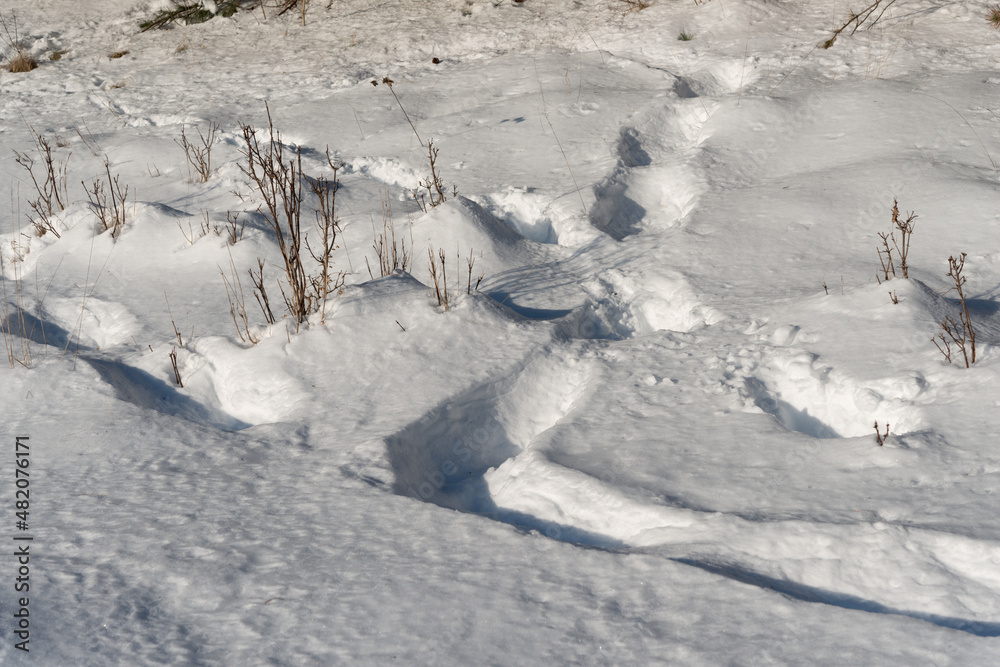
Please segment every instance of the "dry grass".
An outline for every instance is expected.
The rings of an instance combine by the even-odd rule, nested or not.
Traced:
[[[381,79],[381,83],[387,86],[392,94],[399,107],[409,123],[418,141],[422,147],[425,145],[419,135],[413,122],[409,116],[395,92],[393,88],[394,81],[387,76],[385,76]],[[376,78],[371,81],[372,86],[377,87],[380,83],[380,81]]]
[[[0,40],[15,53],[5,67],[10,73],[19,73],[28,72],[38,67],[38,63],[21,40],[18,25],[16,13],[12,10],[9,18],[4,14],[0,12],[0,29],[2,33]]]
[[[14,58],[8,63],[7,70],[12,73],[21,73],[28,72],[38,67],[37,61],[27,52],[23,50],[19,50]]]
[[[228,278],[223,268],[219,267],[224,284],[230,308],[230,313],[239,337],[241,341],[256,345],[260,339],[251,329],[248,314],[246,308],[246,299],[235,263],[230,252],[230,274]]]
[[[130,53],[128,50],[119,50],[108,55],[109,59],[119,59]]]
[[[996,5],[988,10],[987,19],[988,22],[992,28],[1000,30],[1000,5]]]
[[[380,233],[376,228],[373,216],[371,220],[373,235],[373,247],[377,257],[380,277],[388,276],[398,270],[409,272],[412,267],[412,253],[408,249],[404,238],[397,239],[391,205],[391,199],[387,190],[381,198],[383,227]],[[374,279],[374,275],[366,256],[365,261],[370,277]],[[411,226],[410,249],[413,246]]]
[[[0,281],[2,288],[0,295],[3,300],[0,304],[0,325],[9,366],[14,369],[17,364],[27,368],[31,366],[33,357],[31,348],[32,336],[25,315],[25,309],[20,262],[15,261],[13,269],[13,280],[7,279]],[[6,269],[2,253],[0,253],[0,272],[6,273]],[[14,293],[10,295],[8,291],[7,283],[12,283]],[[14,297],[14,307],[11,313],[10,296]]]

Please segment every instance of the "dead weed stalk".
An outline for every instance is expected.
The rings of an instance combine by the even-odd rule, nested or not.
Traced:
[[[230,274],[228,278],[223,268],[219,267],[226,291],[230,307],[230,312],[240,340],[255,345],[261,340],[250,330],[249,320],[245,303],[245,297],[240,279],[231,252],[230,254]]]
[[[283,259],[288,292],[281,288],[288,312],[295,319],[297,332],[300,325],[307,320],[311,310],[310,285],[305,269],[302,256],[303,234],[301,223],[301,212],[303,197],[301,155],[301,149],[296,149],[294,157],[285,160],[284,150],[279,131],[275,129],[269,108],[265,101],[268,123],[268,136],[264,142],[259,141],[255,130],[247,124],[240,124],[246,149],[241,150],[248,163],[241,168],[259,194]]]
[[[119,175],[111,176],[108,157],[105,155],[104,164],[108,182],[108,191],[105,190],[104,182],[98,177],[93,181],[89,187],[83,183],[90,202],[98,219],[102,226],[103,231],[110,231],[113,239],[117,240],[124,228],[126,220],[126,206],[129,188],[120,184]]]
[[[897,200],[894,199],[891,221],[890,233],[879,232],[878,235],[881,241],[881,248],[877,248],[882,274],[881,279],[877,273],[875,274],[879,284],[896,276],[896,269],[893,254],[894,250],[899,261],[900,271],[904,279],[908,279],[908,255],[916,218],[919,217],[915,213],[909,212],[905,220],[900,218]]]
[[[382,228],[380,233],[375,227],[374,218],[371,218],[373,233],[373,246],[378,262],[380,277],[388,276],[398,270],[409,272],[412,267],[412,257],[404,239],[397,240],[390,198],[387,191],[381,198],[382,212]],[[365,260],[370,277],[375,278],[366,255]],[[411,229],[410,249],[412,247],[412,227]]]
[[[187,137],[183,126],[181,132],[181,140],[174,140],[184,151],[189,167],[189,177],[193,168],[199,182],[207,182],[211,174],[211,151],[216,139],[216,135],[219,128],[217,123],[213,122],[209,124],[207,136],[202,133],[200,129],[196,128],[198,135],[198,142],[190,141]]]
[[[60,239],[60,234],[51,217],[62,211],[68,202],[66,182],[69,153],[61,163],[53,158],[51,145],[48,140],[29,128],[33,136],[41,167],[41,176],[36,175],[34,168],[36,161],[31,155],[14,150],[16,160],[28,173],[34,186],[37,196],[29,205],[36,215],[32,222],[38,237],[50,232]]]
[[[976,334],[971,322],[971,318],[963,289],[967,279],[962,274],[967,253],[962,253],[957,260],[953,256],[949,256],[949,268],[948,277],[952,278],[953,288],[958,294],[960,306],[959,320],[957,321],[951,316],[947,316],[937,322],[943,331],[939,333],[932,341],[949,363],[952,363],[952,342],[961,351],[966,368],[970,368],[976,361]]]
[[[856,31],[862,27],[870,29],[876,25],[888,8],[894,4],[897,0],[877,0],[858,12],[851,11],[850,15],[846,22],[840,27],[834,30],[831,37],[822,44],[824,49],[828,49],[832,47],[841,33],[850,27],[851,29],[849,35],[853,35]]]

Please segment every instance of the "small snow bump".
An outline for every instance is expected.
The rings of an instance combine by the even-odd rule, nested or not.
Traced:
[[[792,344],[800,330],[800,326],[790,325],[784,325],[777,328],[772,335],[771,338],[772,343],[779,346],[787,346]]]

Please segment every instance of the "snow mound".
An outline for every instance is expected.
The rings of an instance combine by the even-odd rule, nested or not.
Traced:
[[[141,330],[141,326],[134,314],[121,304],[107,301],[94,297],[85,300],[54,297],[46,301],[44,311],[46,320],[60,324],[65,330],[74,332],[81,345],[86,347],[103,348],[115,345],[131,343],[131,338]]]
[[[585,338],[629,338],[663,330],[685,332],[704,326],[716,324],[724,318],[723,314],[702,302],[683,275],[652,266],[640,270],[608,269],[596,278],[583,282],[581,286],[590,297],[588,303],[578,310],[565,323],[568,335]]]
[[[553,212],[547,199],[530,188],[516,188],[510,185],[505,191],[485,196],[486,209],[505,222],[522,236],[537,243],[559,243],[559,223],[553,220]]]
[[[871,434],[876,420],[884,427],[889,424],[893,433],[902,434],[919,430],[924,427],[924,421],[914,400],[926,390],[927,383],[922,374],[914,371],[867,381],[847,376],[820,362],[815,355],[803,352],[793,356],[773,359],[761,372],[763,378],[751,377],[746,379],[745,392],[758,408],[775,416],[786,428],[819,438],[858,437]]]
[[[475,262],[472,278],[473,287],[479,275],[491,276],[509,270],[531,265],[534,258],[542,256],[540,247],[527,239],[474,201],[460,197],[432,209],[412,224],[413,275],[425,279],[429,274],[427,249],[432,249],[436,259],[442,249],[448,258],[446,269],[451,284],[458,278],[451,271],[457,271],[464,291],[468,282],[468,259],[471,252]]]

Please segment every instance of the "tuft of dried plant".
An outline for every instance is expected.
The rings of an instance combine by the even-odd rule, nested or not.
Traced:
[[[95,213],[104,231],[110,231],[113,239],[117,240],[124,229],[126,218],[126,206],[129,188],[121,184],[119,175],[112,176],[107,156],[103,159],[108,182],[108,191],[105,190],[104,182],[99,177],[94,180],[89,187],[85,183],[83,184]]]
[[[29,128],[35,141],[36,150],[40,160],[42,176],[38,177],[34,172],[35,160],[29,154],[14,151],[17,163],[28,171],[37,194],[37,199],[28,202],[36,217],[32,222],[39,237],[50,231],[58,239],[60,234],[51,218],[55,214],[62,211],[68,201],[66,186],[68,155],[62,162],[58,162],[53,158],[51,145],[46,138],[36,133],[33,128]]]
[[[219,126],[213,122],[209,124],[207,136],[203,134],[200,129],[196,128],[199,139],[197,143],[188,140],[183,126],[181,132],[181,140],[174,140],[184,151],[189,167],[189,172],[193,168],[198,177],[199,182],[207,182],[211,174],[211,152]]]
[[[966,369],[976,362],[976,334],[973,327],[964,291],[966,279],[962,274],[967,254],[963,252],[957,260],[954,256],[949,256],[949,271],[947,275],[953,280],[954,288],[959,295],[960,310],[958,322],[951,316],[947,316],[938,322],[943,331],[936,338],[932,340],[950,364],[952,361],[952,354],[951,343],[955,344],[962,353]]]
[[[903,278],[908,280],[908,256],[912,234],[915,226],[915,221],[918,216],[914,212],[909,212],[905,220],[901,219],[897,200],[894,199],[891,221],[890,233],[878,233],[882,247],[877,249],[882,271],[882,278],[876,272],[876,277],[879,283],[890,280],[897,275],[893,255],[894,250],[900,263],[900,270]]]
[[[0,28],[3,32],[0,38],[14,54],[5,67],[10,73],[21,73],[28,72],[38,67],[38,63],[21,39],[19,34],[16,13],[12,11],[9,20],[5,14],[0,13]]]

